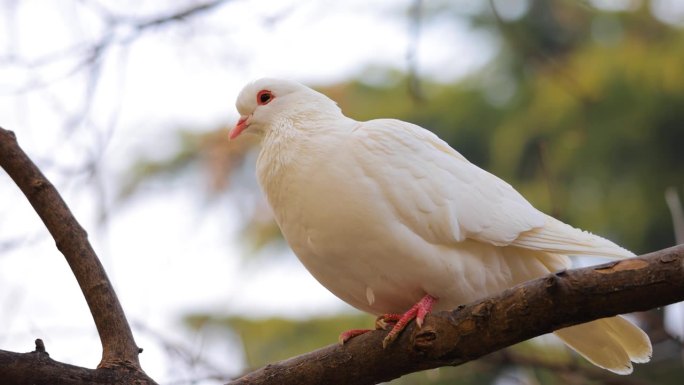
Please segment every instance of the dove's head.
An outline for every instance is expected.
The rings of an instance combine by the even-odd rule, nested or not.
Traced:
[[[286,80],[270,78],[263,78],[248,84],[244,87],[237,98],[236,105],[240,118],[235,127],[231,129],[229,135],[232,140],[237,137],[243,132],[248,132],[263,136],[273,131],[286,130],[300,130],[316,126],[308,123],[318,121],[326,117],[341,117],[341,112],[335,103],[324,95],[296,82]]]

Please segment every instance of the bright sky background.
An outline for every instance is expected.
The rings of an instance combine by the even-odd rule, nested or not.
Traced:
[[[99,85],[91,99],[91,127],[69,131],[63,127],[64,111],[77,113],[83,101],[84,74],[59,81],[74,63],[66,59],[30,72],[20,65],[2,67],[0,74],[0,125],[17,133],[21,145],[58,188],[88,233],[133,325],[143,324],[153,332],[135,327],[136,340],[145,350],[141,357],[145,371],[162,383],[193,374],[175,369],[155,334],[202,354],[218,367],[239,372],[240,351],[225,352],[205,336],[189,334],[180,324],[180,316],[195,311],[224,309],[226,314],[303,316],[352,310],[314,281],[293,256],[270,259],[265,263],[244,263],[237,238],[238,225],[225,218],[238,218],[235,206],[208,210],[202,196],[203,176],[189,176],[150,191],[117,208],[105,226],[99,226],[94,180],[80,174],[71,178],[63,172],[80,165],[106,142],[105,151],[98,154],[105,206],[111,206],[121,176],[138,156],[162,157],[172,152],[176,143],[169,132],[176,127],[214,127],[235,122],[234,99],[244,83],[260,76],[288,77],[311,85],[341,81],[374,66],[407,69],[406,53],[411,29],[404,17],[408,0],[294,1],[234,1],[188,22],[152,31],[125,48],[114,47],[105,54]],[[19,351],[32,351],[34,338],[43,338],[53,359],[94,368],[101,351],[92,319],[70,271],[30,206],[4,172],[0,174],[0,240],[17,239],[18,245],[0,248],[0,349]],[[5,20],[5,33],[0,33],[0,57],[12,52],[26,58],[40,58],[83,40],[97,41],[104,27],[91,8],[60,2],[25,0],[18,6],[16,15]],[[452,80],[476,70],[496,54],[496,40],[453,19],[423,25],[418,46],[418,72],[438,80]],[[114,12],[130,15],[155,15],[165,2],[112,1],[101,2]],[[516,1],[501,14],[513,17],[525,9],[526,1]],[[16,93],[32,80],[52,84],[37,91]],[[116,38],[124,38],[131,32],[123,28],[116,31]],[[462,0],[464,12],[478,5]]]

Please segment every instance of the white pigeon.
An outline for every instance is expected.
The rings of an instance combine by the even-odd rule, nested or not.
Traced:
[[[474,165],[434,134],[414,124],[392,119],[382,119],[360,122],[344,116],[336,103],[324,95],[296,82],[265,78],[246,85],[237,98],[236,105],[241,117],[229,135],[232,140],[245,131],[260,136],[262,147],[257,162],[258,179],[284,236],[296,255],[315,278],[335,295],[356,308],[376,315],[404,313],[401,317],[388,315],[384,318],[395,323],[390,340],[414,317],[419,325],[430,310],[447,310],[500,292],[516,284],[570,267],[569,254],[618,258],[632,257],[632,253],[603,238],[571,227],[537,210],[506,182]],[[642,330],[624,318],[617,316],[554,331],[564,342],[595,365],[619,374],[632,373],[632,362],[648,362],[652,352],[650,340]],[[358,331],[350,331],[343,339],[353,337]]]

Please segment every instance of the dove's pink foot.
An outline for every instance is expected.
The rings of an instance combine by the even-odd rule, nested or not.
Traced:
[[[375,321],[375,329],[352,329],[344,332],[339,335],[338,340],[342,345],[351,339],[362,334],[375,330],[386,330],[388,326],[392,326],[403,316],[400,314],[386,314],[377,317]]]
[[[398,336],[400,332],[404,330],[408,323],[415,318],[418,328],[421,328],[426,315],[431,312],[433,305],[438,299],[429,295],[426,295],[417,303],[403,315],[391,314],[379,317],[384,321],[395,322],[393,327],[383,341],[383,347],[385,347],[395,340]]]
[[[342,345],[351,339],[362,334],[372,331],[372,329],[352,329],[341,333],[338,338],[338,342]]]
[[[399,334],[407,326],[409,322],[415,318],[419,328],[422,326],[425,316],[431,312],[432,307],[438,299],[426,294],[423,298],[404,314],[385,314],[378,317],[375,322],[375,330],[386,330],[389,325],[393,327],[383,341],[384,348],[397,338]],[[340,344],[344,344],[351,339],[362,334],[372,331],[374,329],[353,329],[341,333],[338,339]]]
[[[400,319],[401,315],[395,314],[386,314],[380,316],[376,318],[375,325],[375,330],[386,330],[388,325],[393,325]],[[338,340],[340,344],[343,344],[355,337],[368,332],[373,331],[373,329],[351,329],[340,334]]]

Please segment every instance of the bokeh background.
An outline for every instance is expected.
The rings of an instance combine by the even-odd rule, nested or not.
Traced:
[[[243,84],[261,76],[285,77],[313,86],[337,101],[348,116],[361,120],[390,117],[411,121],[437,133],[473,162],[507,180],[540,209],[574,225],[605,236],[640,254],[684,242],[684,217],[680,199],[684,186],[684,3],[673,0],[605,0],[583,1],[507,0],[488,1],[392,0],[373,1],[291,0],[120,1],[108,0],[1,0],[0,5],[0,125],[15,132],[21,145],[55,184],[87,231],[117,290],[141,347],[143,368],[163,384],[217,384],[257,366],[334,343],[340,330],[371,325],[373,320],[336,299],[308,275],[281,238],[254,178],[256,143],[246,137],[229,143],[226,132],[237,120],[234,101]],[[101,358],[98,336],[76,282],[35,213],[5,173],[0,173],[0,349],[32,351],[34,338],[43,338],[52,358],[93,368]],[[592,367],[549,337],[538,338],[457,368],[444,368],[406,376],[392,384],[680,384],[684,374],[683,357],[684,313],[679,305],[631,316],[649,332],[656,346],[652,363],[637,366],[633,377],[618,377]]]

